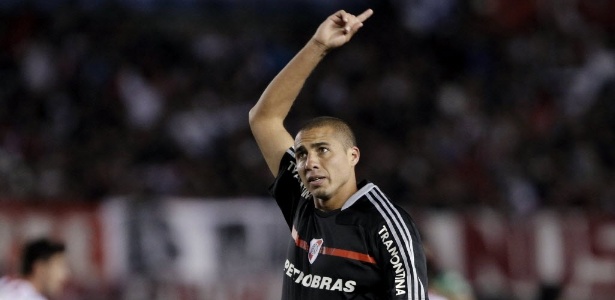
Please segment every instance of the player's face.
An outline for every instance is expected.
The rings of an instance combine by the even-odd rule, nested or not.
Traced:
[[[65,255],[62,253],[58,253],[49,258],[49,260],[45,262],[44,271],[45,282],[44,289],[43,293],[50,296],[56,296],[60,294],[69,277],[69,270]]]
[[[359,159],[359,152],[357,147],[346,148],[342,143],[339,136],[332,127],[319,127],[299,132],[295,140],[295,149],[297,166],[298,172],[303,183],[313,196],[318,199],[326,201],[333,198],[342,197],[341,201],[345,201],[356,189],[356,182],[354,176],[354,167]]]

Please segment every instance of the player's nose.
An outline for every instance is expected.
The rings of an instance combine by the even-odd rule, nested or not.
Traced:
[[[308,153],[306,159],[306,170],[317,169],[319,168],[319,162],[318,155],[317,155],[314,153]]]

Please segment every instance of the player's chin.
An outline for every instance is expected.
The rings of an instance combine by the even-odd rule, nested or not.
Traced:
[[[320,187],[318,188],[316,188],[310,191],[311,195],[319,199],[323,200],[327,201],[326,200],[330,199],[330,193],[327,192],[324,188]]]

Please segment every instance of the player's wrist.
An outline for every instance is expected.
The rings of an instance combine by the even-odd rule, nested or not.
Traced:
[[[308,42],[306,46],[307,47],[315,53],[316,53],[321,56],[325,56],[332,48],[328,46],[324,43],[320,41],[315,38],[311,38]]]

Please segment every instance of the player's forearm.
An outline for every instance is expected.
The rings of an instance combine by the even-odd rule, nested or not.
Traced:
[[[327,53],[325,47],[311,39],[273,80],[265,90],[256,104],[250,111],[249,115],[251,124],[261,121],[276,121],[283,122],[308,77],[322,59]]]

